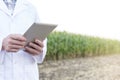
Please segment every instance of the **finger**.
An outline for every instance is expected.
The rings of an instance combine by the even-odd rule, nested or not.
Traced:
[[[26,42],[24,41],[12,40],[10,40],[9,43],[15,45],[17,45],[24,46]]]
[[[12,34],[9,36],[13,39],[21,41],[26,41],[26,38],[23,36],[19,34]]]
[[[41,53],[36,50],[30,47],[25,47],[25,50],[29,53],[33,55],[39,55],[37,54]]]
[[[35,43],[40,46],[43,47],[44,47],[43,42],[37,39],[35,39]]]
[[[12,49],[19,49],[24,48],[24,46],[14,45],[9,45],[9,48]]]
[[[40,52],[42,51],[42,47],[34,43],[29,43],[29,46],[35,49]]]
[[[20,49],[8,49],[5,51],[10,52],[16,52]]]

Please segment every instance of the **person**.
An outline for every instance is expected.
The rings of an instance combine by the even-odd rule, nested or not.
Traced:
[[[26,47],[25,44],[27,40],[23,35],[27,30],[33,23],[39,23],[40,21],[40,20],[38,16],[37,11],[35,8],[29,1],[25,0],[0,0],[0,80],[39,80],[38,63],[42,63],[45,57],[47,49],[47,37],[45,40],[41,41],[39,39],[35,38],[33,42],[30,42]]]

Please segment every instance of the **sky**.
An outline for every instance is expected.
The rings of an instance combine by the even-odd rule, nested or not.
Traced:
[[[49,23],[58,24],[58,27],[54,30],[61,31],[65,31],[73,33],[86,35],[102,37],[103,38],[117,39],[120,40],[120,0],[28,0],[33,3],[33,4],[36,8],[38,12],[39,16],[41,20],[41,22],[45,23]]]

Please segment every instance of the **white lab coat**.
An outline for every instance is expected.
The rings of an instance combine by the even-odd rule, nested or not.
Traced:
[[[41,63],[43,60],[46,54],[46,46],[47,42],[48,41],[44,40],[44,44],[43,53],[40,53],[42,54],[36,56],[30,55],[30,54],[26,52],[22,49],[15,53],[11,52],[7,52],[3,50],[0,51],[0,80],[37,80],[39,79],[38,68],[37,63]],[[0,0],[0,50],[2,46],[2,40],[7,36],[10,34],[23,34],[34,22],[38,22],[39,21],[38,16],[35,9],[28,1],[24,0],[17,0],[17,1],[13,15],[11,15],[11,14],[4,3],[3,0]]]

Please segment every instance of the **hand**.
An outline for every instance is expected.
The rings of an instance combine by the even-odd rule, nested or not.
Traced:
[[[19,34],[11,34],[9,35],[5,38],[3,39],[2,48],[4,50],[5,50],[9,52],[17,52],[19,49],[24,48],[25,42],[26,42],[26,38]]]
[[[34,42],[30,42],[25,48],[25,51],[33,55],[39,55],[43,50],[43,42],[37,39],[36,38]]]

